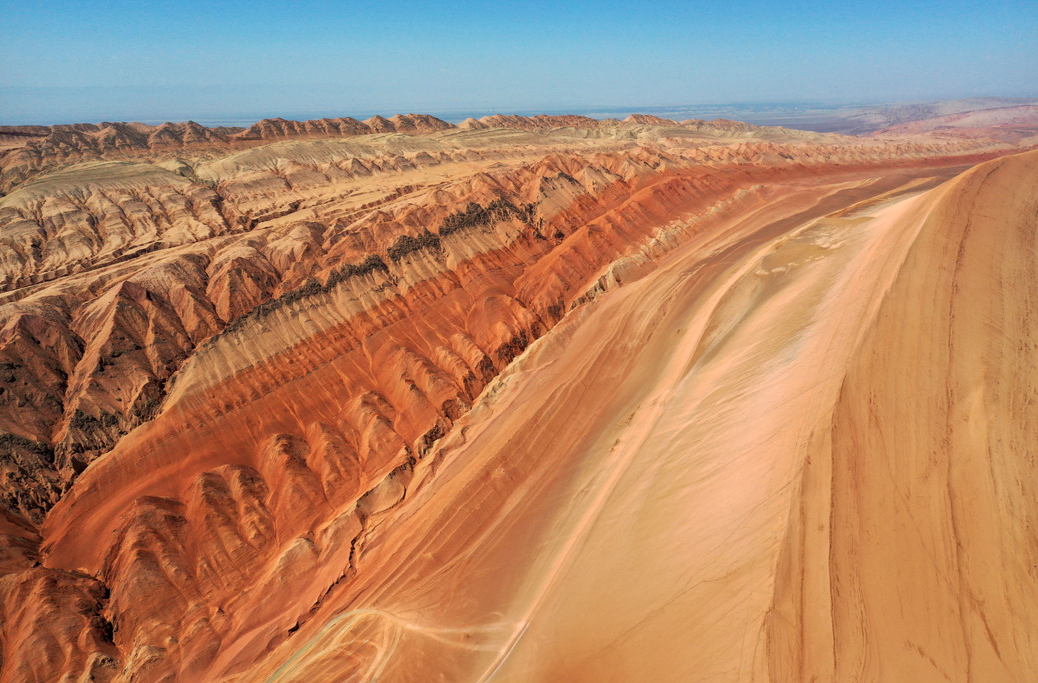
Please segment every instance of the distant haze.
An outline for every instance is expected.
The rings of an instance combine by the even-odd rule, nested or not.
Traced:
[[[0,52],[0,124],[121,120],[193,120],[213,124],[245,124],[271,115],[298,118],[420,111],[451,119],[470,113],[562,111],[616,113],[690,103],[772,102],[867,103],[998,95],[1021,97],[1038,96],[1038,15],[1032,2],[966,3],[887,3],[657,2],[648,7],[630,2],[458,2],[436,8],[431,3],[255,2],[240,4],[188,2],[112,2],[104,7],[69,1],[13,4],[5,9],[4,49]]]

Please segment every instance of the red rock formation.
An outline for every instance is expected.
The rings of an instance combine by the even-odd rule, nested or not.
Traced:
[[[589,446],[603,432],[635,445],[618,456],[651,468],[652,455],[639,421],[624,423],[626,399],[659,386],[648,357],[687,368],[707,386],[748,401],[737,371],[749,360],[796,356],[797,328],[815,330],[803,342],[833,340],[832,357],[797,356],[805,367],[843,368],[864,329],[839,316],[818,327],[774,328],[783,317],[799,320],[827,293],[871,292],[896,271],[901,246],[888,222],[857,234],[860,212],[922,192],[981,160],[1013,151],[1006,144],[980,140],[862,139],[799,133],[726,122],[672,122],[645,116],[605,123],[574,117],[487,117],[456,130],[431,116],[300,121],[266,120],[234,135],[190,124],[55,129],[1,163],[7,196],[0,198],[0,372],[2,555],[4,602],[2,680],[90,676],[103,680],[196,680],[286,673],[287,677],[442,674],[452,680],[476,676],[517,644],[515,624],[565,631],[558,650],[592,657],[612,626],[642,612],[624,607],[582,642],[571,614],[533,618],[553,586],[557,546],[589,529],[580,486],[608,498],[613,490],[590,486],[614,456]],[[751,620],[727,625],[720,652],[752,630],[775,641],[772,676],[822,668],[813,658],[781,659],[799,635]],[[530,655],[516,658],[512,678],[563,679],[603,673],[578,659],[563,666]],[[769,582],[789,568],[771,516],[750,530],[769,542],[750,546]],[[810,400],[815,390],[805,369],[805,381],[748,410]],[[368,638],[398,638],[425,654],[404,662],[393,649],[364,653]],[[720,421],[718,457],[737,449],[740,423]],[[731,385],[700,368],[719,355],[732,357]],[[682,342],[698,310],[714,311],[692,346]],[[787,493],[796,462],[769,481]],[[755,332],[778,335],[783,344],[757,348]],[[855,297],[835,306],[857,311],[874,299]],[[781,274],[819,260],[804,280]],[[681,543],[683,524],[654,531]],[[744,518],[735,504],[716,533]],[[673,419],[720,419],[680,409]],[[463,596],[445,570],[472,583]],[[668,400],[645,395],[645,405],[667,410]],[[775,588],[774,599],[785,610],[791,594]],[[1021,657],[1007,671],[1032,671]],[[551,541],[552,519],[567,533]],[[690,655],[676,670],[707,660]],[[589,567],[609,556],[589,551]],[[778,495],[764,509],[791,501]]]

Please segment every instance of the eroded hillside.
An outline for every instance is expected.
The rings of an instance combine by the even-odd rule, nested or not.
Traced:
[[[2,680],[94,676],[96,680],[482,680],[543,680],[834,679],[988,675],[987,681],[1033,676],[1034,597],[1034,549],[1029,340],[1037,163],[1003,135],[843,137],[721,122],[496,116],[452,126],[429,116],[265,122],[244,130],[126,124],[16,130],[0,161],[0,318],[2,469]]]

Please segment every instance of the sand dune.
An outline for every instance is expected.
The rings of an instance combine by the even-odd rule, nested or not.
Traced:
[[[1031,287],[1003,287],[1032,266],[1038,155],[1030,154],[985,164],[934,190],[855,203],[823,217],[800,213],[792,195],[731,226],[731,241],[693,243],[669,255],[652,275],[601,298],[534,344],[493,386],[434,453],[417,467],[409,498],[364,539],[356,580],[338,596],[348,618],[301,629],[302,646],[285,644],[261,671],[277,680],[303,680],[327,670],[404,680],[519,680],[1027,680],[1035,675],[1035,554],[1030,395],[1034,361],[1023,342]]]
[[[1038,133],[1038,105],[1030,104],[1008,107],[1003,107],[949,114],[903,123],[877,131],[877,135],[937,134],[949,137],[993,137],[1006,140],[1021,141],[1034,138]]]
[[[338,680],[462,681],[747,680],[1028,680],[1038,675],[1033,413],[1033,310],[1038,156],[997,137],[862,139],[647,117],[590,126],[576,118],[482,119],[454,128],[412,115],[365,121],[265,122],[245,133],[164,129],[189,140],[171,152],[152,145],[82,161],[51,158],[28,180],[14,167],[0,207],[3,430],[0,680]]]

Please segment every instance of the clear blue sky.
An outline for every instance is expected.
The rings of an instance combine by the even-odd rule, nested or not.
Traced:
[[[636,106],[781,100],[878,102],[985,95],[1038,96],[1038,6],[1035,1],[941,2],[634,2],[411,2],[292,2],[148,1],[95,3],[60,1],[5,4],[0,44],[0,123],[117,119],[211,119],[317,112],[336,114],[413,111],[574,109],[608,105]]]

